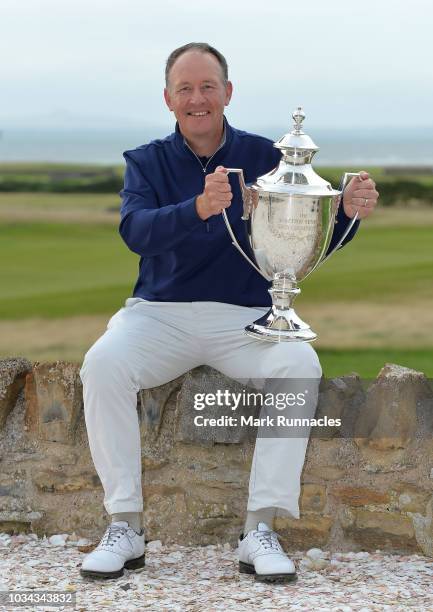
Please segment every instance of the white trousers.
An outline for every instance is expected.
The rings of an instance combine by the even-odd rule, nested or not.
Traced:
[[[135,396],[139,390],[159,386],[200,365],[209,365],[234,380],[245,381],[272,379],[280,391],[291,392],[291,379],[310,379],[310,398],[303,410],[303,416],[312,418],[316,409],[318,388],[322,370],[317,356],[310,344],[298,342],[275,343],[256,340],[244,335],[244,327],[264,314],[267,308],[251,308],[216,302],[152,302],[130,297],[123,307],[110,319],[105,332],[87,352],[80,373],[83,386],[85,419],[92,458],[104,490],[104,506],[109,514],[124,512],[142,512],[143,504],[140,435]],[[275,438],[257,436],[251,469],[247,510],[252,511],[275,506],[277,515],[299,518],[300,479],[308,441],[309,429],[305,437],[280,436]]]

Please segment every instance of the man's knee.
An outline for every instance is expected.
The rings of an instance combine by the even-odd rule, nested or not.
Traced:
[[[305,350],[306,356],[305,360],[304,365],[306,372],[305,378],[315,378],[320,379],[322,376],[322,369],[319,358],[315,350],[311,345],[307,343],[303,343]]]
[[[106,357],[103,353],[94,351],[92,347],[85,355],[79,374],[82,382],[84,384],[95,381],[100,380],[104,377],[106,370]]]
[[[106,386],[112,383],[131,381],[132,373],[127,360],[124,359],[120,353],[114,354],[95,345],[86,353],[79,373],[83,385],[90,385],[94,386],[101,385]]]
[[[279,344],[280,349],[280,353],[276,356],[274,368],[274,376],[284,378],[311,379],[320,379],[322,375],[322,368],[317,353],[309,343],[299,342],[294,345],[290,343]]]

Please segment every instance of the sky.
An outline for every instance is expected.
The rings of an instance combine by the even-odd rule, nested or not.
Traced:
[[[433,125],[433,46],[431,40],[433,4],[430,0],[326,0],[267,0],[219,0],[215,2],[192,0],[25,0],[2,0],[0,11],[0,84],[0,127],[69,127],[122,128],[130,126],[173,126],[173,117],[166,107],[163,98],[165,60],[174,48],[191,41],[208,42],[219,49],[227,59],[235,93],[226,114],[232,124],[245,129],[274,125],[291,127],[291,112],[298,105],[303,106],[310,126],[363,130],[392,127],[396,130]]]

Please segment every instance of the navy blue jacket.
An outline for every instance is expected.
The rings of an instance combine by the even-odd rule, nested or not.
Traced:
[[[272,304],[268,289],[270,285],[244,258],[231,243],[222,215],[212,216],[206,221],[201,220],[196,211],[195,198],[203,192],[206,174],[213,173],[217,166],[243,168],[246,183],[252,183],[260,176],[270,171],[279,163],[281,154],[269,139],[233,128],[225,118],[226,132],[225,144],[204,164],[187,145],[177,125],[175,132],[163,139],[156,140],[123,153],[126,163],[124,187],[120,193],[122,199],[120,233],[127,246],[140,256],[139,275],[132,296],[154,301],[174,301],[179,302],[214,301],[246,306],[267,306]],[[233,196],[231,205],[227,210],[228,217],[239,242],[246,252],[250,252],[245,229],[245,222],[241,220],[242,202],[237,175],[229,175]],[[349,221],[341,206],[332,239],[330,250],[342,235]],[[357,230],[354,226],[345,242],[349,241]]]

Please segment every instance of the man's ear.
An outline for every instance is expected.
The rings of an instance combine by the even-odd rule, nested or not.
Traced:
[[[172,111],[171,98],[169,92],[167,88],[164,88],[164,97],[166,104],[170,111]]]
[[[229,106],[228,105],[231,99],[233,91],[233,86],[231,82],[232,81],[227,81],[226,88],[226,93],[225,106]]]

